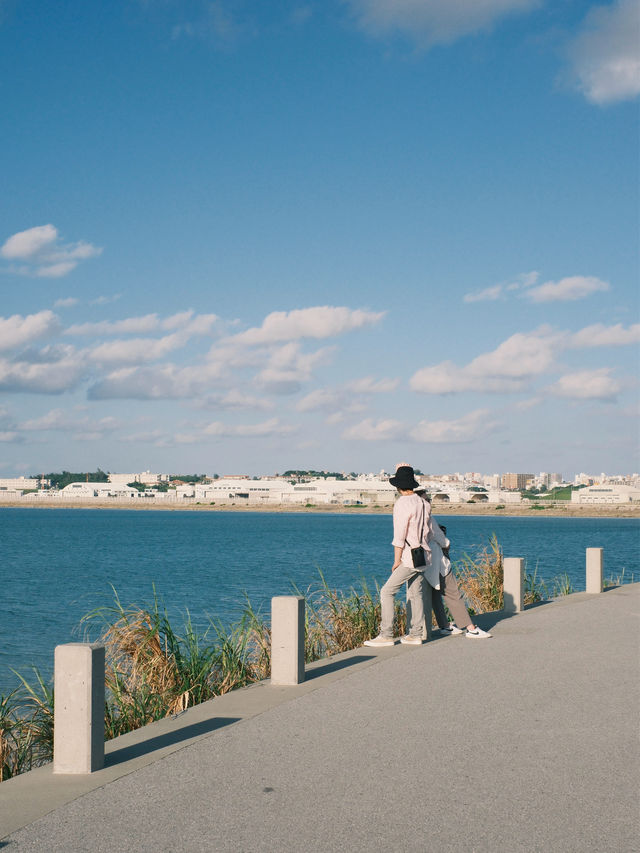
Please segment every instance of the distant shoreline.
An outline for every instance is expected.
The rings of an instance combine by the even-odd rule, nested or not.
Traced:
[[[388,514],[392,513],[392,505],[368,506],[318,505],[312,506],[279,504],[275,505],[199,504],[182,505],[174,502],[165,504],[143,504],[118,501],[73,501],[43,500],[27,502],[17,500],[0,502],[0,507],[28,509],[106,509],[146,511],[229,512],[343,514],[348,515]],[[566,507],[558,501],[543,509],[535,509],[528,505],[517,504],[507,505],[500,509],[494,504],[451,504],[444,502],[434,502],[433,513],[439,515],[511,517],[640,518],[640,504],[620,504],[580,505],[567,502]]]

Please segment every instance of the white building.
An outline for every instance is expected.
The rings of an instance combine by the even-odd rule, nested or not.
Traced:
[[[96,482],[77,482],[68,484],[60,492],[60,496],[64,499],[75,499],[121,497],[135,497],[138,493],[136,489],[125,486],[116,485],[112,483]]]
[[[109,473],[109,482],[118,486],[125,486],[131,482],[136,482],[147,485],[157,485],[161,483],[169,483],[171,477],[167,474],[158,474],[147,471],[139,473],[131,474],[127,474]]]
[[[35,489],[39,487],[40,483],[39,479],[21,477],[17,478],[0,478],[0,491],[13,490],[17,490],[21,491]]]
[[[572,491],[571,499],[572,503],[583,504],[600,504],[604,503],[611,504],[622,504],[640,501],[640,489],[630,486],[607,484],[595,484],[584,488]]]

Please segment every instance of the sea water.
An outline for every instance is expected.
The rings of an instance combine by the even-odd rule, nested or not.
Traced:
[[[228,624],[241,616],[247,596],[255,609],[268,616],[271,596],[303,592],[318,582],[321,571],[329,585],[342,590],[385,582],[393,559],[391,514],[364,514],[190,511],[0,508],[0,569],[2,612],[0,623],[0,695],[19,683],[11,668],[33,679],[32,666],[36,666],[47,680],[51,676],[54,646],[86,638],[79,621],[90,611],[113,604],[115,590],[123,606],[152,604],[155,593],[180,629],[187,611],[198,628],[206,628],[210,616]],[[604,547],[606,576],[640,579],[639,563],[640,519],[441,516],[437,518],[448,527],[453,565],[465,552],[475,557],[495,533],[505,556],[525,557],[529,573],[546,582],[566,572],[576,591],[585,589],[585,548]],[[88,636],[95,640],[97,626]]]

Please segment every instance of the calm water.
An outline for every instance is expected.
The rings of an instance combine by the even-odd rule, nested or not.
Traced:
[[[18,682],[10,667],[31,676],[29,667],[36,664],[47,678],[51,674],[54,645],[84,638],[77,628],[81,617],[98,606],[110,604],[113,584],[123,604],[152,602],[153,586],[171,614],[181,620],[187,609],[197,625],[205,625],[209,614],[229,623],[240,615],[245,592],[255,607],[268,614],[270,596],[291,593],[293,584],[303,591],[317,580],[320,568],[331,585],[345,590],[362,580],[385,582],[392,560],[390,515],[286,514],[257,513],[0,508],[2,618],[0,622],[0,693],[5,693]],[[495,532],[506,556],[526,557],[529,571],[546,580],[566,571],[576,590],[584,589],[585,548],[605,548],[605,575],[633,574],[640,580],[640,520],[469,517],[437,516],[448,527],[454,563],[463,552],[474,553]]]

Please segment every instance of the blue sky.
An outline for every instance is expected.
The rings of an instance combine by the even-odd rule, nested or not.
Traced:
[[[598,4],[576,0],[325,0],[321,2],[226,0],[116,0],[112,3],[0,1],[0,92],[2,100],[0,243],[0,475],[11,476],[64,469],[268,474],[288,468],[378,471],[406,458],[424,471],[630,472],[638,469],[638,125],[640,6],[636,0]]]

